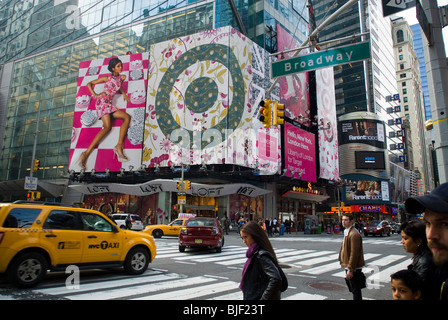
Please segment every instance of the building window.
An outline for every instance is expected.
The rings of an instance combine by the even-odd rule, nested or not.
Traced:
[[[398,30],[396,34],[397,38],[397,43],[404,42],[404,34],[402,30]]]

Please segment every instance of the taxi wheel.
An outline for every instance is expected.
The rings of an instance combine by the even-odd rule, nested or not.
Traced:
[[[45,276],[47,272],[48,266],[47,260],[40,253],[34,252],[29,252],[19,256],[14,262],[13,262],[8,271],[8,277],[11,282],[22,288],[29,288],[34,286],[38,284]]]
[[[155,230],[152,233],[153,237],[156,238],[161,238],[163,235],[163,231],[159,229]]]
[[[146,271],[149,263],[149,253],[145,248],[141,247],[136,247],[131,250],[128,254],[125,261],[124,266],[125,272],[129,274],[136,275],[141,274]]]

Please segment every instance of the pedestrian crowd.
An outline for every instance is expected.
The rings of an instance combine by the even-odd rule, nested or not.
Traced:
[[[412,262],[406,269],[395,272],[391,276],[392,299],[397,300],[439,300],[448,301],[448,182],[436,187],[429,195],[408,198],[405,203],[406,210],[410,214],[418,214],[423,213],[422,221],[416,219],[403,223],[400,228],[403,247],[405,251],[412,254]],[[279,264],[269,239],[278,229],[280,225],[276,219],[270,219],[256,221],[238,220],[238,230],[243,241],[248,247],[246,254],[247,260],[243,268],[240,288],[243,292],[243,298],[249,300],[280,299],[281,293],[287,289],[287,279]],[[339,252],[338,258],[341,266],[346,272],[345,281],[348,289],[352,294],[354,300],[362,300],[362,289],[367,287],[366,278],[362,270],[365,265],[361,233],[355,226],[352,213],[343,213],[342,222],[344,228],[344,236]],[[288,232],[285,220],[285,228]]]

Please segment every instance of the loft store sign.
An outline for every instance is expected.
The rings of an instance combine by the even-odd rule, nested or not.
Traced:
[[[321,68],[339,65],[364,60],[370,58],[370,45],[368,41],[355,44],[317,52],[292,58],[276,61],[271,64],[271,74],[272,78],[284,76],[297,73],[314,70]]]
[[[68,186],[79,192],[86,194],[119,193],[140,196],[145,196],[161,192],[178,192],[177,187],[177,181],[165,179],[156,179],[140,184],[121,184],[117,183],[74,185]],[[193,196],[208,197],[216,197],[234,194],[239,194],[254,197],[270,193],[271,191],[254,186],[250,184],[242,184],[238,183],[232,184],[226,184],[212,185],[195,183],[191,183],[191,189],[184,192]]]

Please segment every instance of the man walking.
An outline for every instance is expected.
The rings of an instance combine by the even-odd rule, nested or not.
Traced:
[[[341,265],[346,271],[346,277],[345,279],[349,290],[353,295],[353,300],[362,300],[362,296],[361,289],[366,287],[366,282],[364,274],[362,272],[362,268],[365,264],[363,253],[362,238],[358,230],[354,226],[353,215],[349,213],[344,213],[342,217],[342,222],[344,229],[344,238],[339,253],[339,261]]]
[[[415,214],[424,212],[423,219],[426,225],[426,235],[429,247],[433,255],[434,262],[439,269],[437,274],[439,279],[434,290],[440,300],[448,301],[448,183],[444,183],[437,187],[429,194],[423,196],[407,198],[405,206],[408,213]]]

